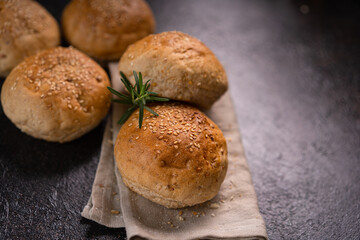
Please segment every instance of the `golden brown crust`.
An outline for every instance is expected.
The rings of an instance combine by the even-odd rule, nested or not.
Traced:
[[[155,21],[151,9],[144,0],[72,0],[66,7],[62,16],[62,25],[65,36],[72,45],[91,56],[99,60],[118,60],[125,50],[127,46],[153,32],[155,28]]]
[[[173,99],[192,103],[204,108],[210,108],[213,103],[227,90],[228,84],[225,71],[221,64],[213,53],[199,40],[184,33],[178,32],[163,32],[163,33],[151,35],[140,40],[129,46],[119,62],[119,70],[124,72],[127,76],[131,76],[133,70],[141,72],[145,79],[152,79],[151,91],[157,92],[161,96]]]
[[[204,202],[212,198],[217,194],[226,174],[227,166],[227,149],[225,139],[221,131],[212,121],[196,108],[187,105],[176,103],[167,103],[150,106],[160,115],[156,117],[145,110],[144,115],[144,120],[142,128],[138,128],[138,112],[133,113],[121,129],[117,137],[114,150],[114,155],[124,182],[129,188],[150,200],[170,208],[178,208],[193,205]]]
[[[67,142],[79,137],[94,128],[106,115],[110,106],[110,94],[106,87],[110,85],[108,77],[104,70],[95,62],[82,53],[72,48],[66,48],[58,47],[43,51],[26,59],[12,70],[2,86],[1,95],[1,101],[4,112],[9,119],[19,128],[24,132],[36,138],[43,139],[48,141]]]
[[[59,45],[60,39],[59,27],[56,21],[45,8],[36,2],[29,0],[2,0],[0,3],[0,76],[4,77],[19,63],[26,57],[34,54],[42,50]]]

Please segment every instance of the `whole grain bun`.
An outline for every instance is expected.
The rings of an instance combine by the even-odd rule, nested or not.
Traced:
[[[99,60],[118,60],[126,49],[128,45],[140,39],[153,32],[155,28],[155,21],[151,10],[147,3],[143,0],[72,0],[66,7],[62,16],[62,25],[65,36],[72,45],[84,52],[90,56]]]
[[[148,112],[144,111],[144,120],[142,128],[138,128],[139,111],[133,113],[119,131],[115,145],[114,154],[123,182],[133,191],[154,202],[169,208],[178,208],[195,205],[211,199],[217,194],[226,174],[227,168],[227,148],[225,139],[220,129],[209,118],[196,108],[178,103],[166,103],[150,106],[160,115],[156,117]]]
[[[28,0],[2,0],[0,3],[0,76],[4,77],[8,75],[10,71],[26,57],[48,48],[57,46],[60,41],[59,27],[55,19],[41,5],[34,1]]]
[[[174,32],[165,32],[148,36],[129,46],[119,62],[119,70],[124,72],[127,76],[131,76],[133,70],[141,72],[145,79],[152,79],[150,90],[158,93],[160,96],[182,101],[189,102],[203,108],[210,108],[213,103],[227,90],[228,84],[226,74],[223,67],[211,50],[207,47],[199,40],[184,33],[172,31]],[[129,79],[134,82],[133,76]]]
[[[58,47],[43,51],[26,59],[13,69],[3,84],[1,92],[1,102],[5,115],[22,131],[36,138],[57,142],[66,142],[78,138],[98,125],[107,113],[110,105],[111,96],[106,87],[110,85],[108,77],[104,70],[95,62],[82,53],[72,48],[66,48]]]

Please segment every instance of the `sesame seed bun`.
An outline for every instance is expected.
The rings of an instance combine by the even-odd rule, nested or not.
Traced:
[[[191,103],[203,108],[210,108],[213,103],[220,98],[221,95],[226,92],[228,85],[226,74],[223,67],[211,50],[207,47],[199,40],[184,33],[172,31],[148,36],[129,46],[119,62],[119,70],[124,72],[127,76],[131,76],[133,70],[141,72],[145,79],[152,79],[150,90],[158,93],[160,96]],[[133,77],[129,78],[134,81]]]
[[[178,208],[195,205],[211,199],[217,194],[226,174],[227,168],[227,148],[225,139],[221,131],[205,114],[193,107],[178,103],[164,103],[150,106],[159,114],[158,118],[145,110],[144,115],[144,120],[142,128],[138,128],[139,111],[133,113],[121,129],[118,134],[114,150],[115,159],[123,181],[131,190],[154,202],[169,208]]]
[[[66,7],[62,16],[62,23],[63,31],[67,40],[74,46],[95,59],[104,61],[111,60],[119,60],[128,45],[144,37],[149,34],[154,32],[155,26],[155,20],[151,10],[147,3],[143,0],[72,0]]]
[[[1,92],[1,102],[5,115],[22,131],[36,138],[54,142],[66,142],[78,138],[98,125],[107,113],[110,106],[111,97],[109,92],[106,87],[110,85],[108,77],[104,70],[95,62],[82,53],[72,48],[66,48],[58,47],[43,51],[26,59],[11,71],[3,84]]]
[[[48,11],[35,1],[27,0],[4,0],[0,2],[0,76],[4,77],[8,75],[10,71],[26,57],[34,54],[42,50],[59,45],[60,39],[59,27],[55,19],[50,15]]]

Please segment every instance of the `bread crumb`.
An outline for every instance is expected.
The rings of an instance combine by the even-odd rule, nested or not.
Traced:
[[[197,217],[199,217],[199,213],[195,211],[193,211],[192,214]]]
[[[215,217],[216,216],[213,212],[211,215],[211,217]]]
[[[210,209],[217,209],[221,206],[217,203],[213,203],[210,205]]]
[[[111,214],[118,214],[121,213],[117,210],[111,210]]]
[[[178,214],[180,216],[182,216],[183,212],[183,211],[180,210]]]
[[[230,200],[231,202],[234,198],[233,194],[230,198]]]
[[[182,216],[178,215],[177,214],[177,219],[180,221],[184,221],[185,220]]]

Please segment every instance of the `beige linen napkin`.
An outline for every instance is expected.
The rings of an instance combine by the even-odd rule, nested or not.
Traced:
[[[103,144],[107,153],[102,154],[93,187],[93,191],[88,203],[82,212],[82,216],[110,227],[126,227],[127,237],[131,239],[143,238],[152,239],[267,239],[266,228],[258,209],[256,195],[251,181],[251,177],[244,153],[232,103],[228,92],[206,113],[222,130],[227,140],[229,156],[229,163],[227,175],[218,195],[210,201],[193,207],[181,209],[167,209],[144,198],[129,190],[123,183],[114,161],[110,144]],[[120,128],[116,123],[127,107],[116,104],[113,108],[112,121],[113,125],[113,142]],[[109,64],[113,87],[118,90],[122,88],[116,63]],[[113,203],[120,197],[121,203],[121,211],[117,203]],[[116,191],[117,187],[119,192],[115,196],[110,196],[112,191]],[[104,142],[111,138],[105,131]],[[100,171],[105,165],[109,172]],[[113,180],[115,174],[117,181]],[[107,176],[97,176],[102,174]]]

